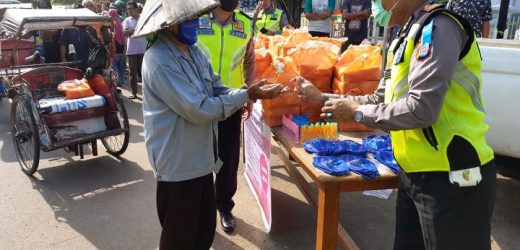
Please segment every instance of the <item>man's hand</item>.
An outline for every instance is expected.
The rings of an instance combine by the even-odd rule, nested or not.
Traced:
[[[248,120],[251,115],[253,110],[254,102],[250,101],[248,102],[247,102],[243,110],[242,117],[243,120]]]
[[[263,8],[263,1],[259,1],[256,7],[255,8],[255,13],[259,13],[261,10],[265,10]]]
[[[322,109],[321,117],[329,120],[342,121],[353,121],[353,114],[355,110],[359,107],[359,104],[353,101],[346,99],[331,99],[327,101]]]
[[[296,86],[295,91],[298,95],[300,99],[306,102],[322,103],[322,94],[311,82],[306,79],[302,77],[295,77],[295,78],[290,81],[292,82],[296,82],[297,84],[297,88]]]
[[[247,92],[250,100],[256,101],[258,99],[270,99],[274,98],[278,96],[282,93],[287,92],[289,91],[288,87],[285,86],[281,84],[268,83],[265,79],[259,82],[252,85],[248,87]]]

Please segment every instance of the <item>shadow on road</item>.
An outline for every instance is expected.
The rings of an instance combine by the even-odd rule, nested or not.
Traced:
[[[71,162],[58,167],[45,168],[38,171],[37,177],[32,179],[33,188],[38,191],[53,210],[56,220],[67,224],[84,237],[95,246],[100,249],[156,249],[159,236],[159,224],[156,219],[155,200],[155,182],[152,171],[146,171],[135,163],[124,160],[118,160],[109,156],[102,156],[86,161]]]

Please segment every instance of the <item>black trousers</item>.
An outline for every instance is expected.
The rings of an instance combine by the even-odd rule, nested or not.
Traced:
[[[210,248],[214,238],[216,226],[216,216],[215,197],[213,181],[213,175],[210,174],[205,176],[185,181],[177,182],[158,182],[156,198],[158,215],[160,223],[162,228],[160,240],[160,249],[167,250],[173,249],[192,250],[206,250]]]
[[[459,187],[451,183],[447,172],[412,173],[408,174],[402,172],[399,177],[396,212],[396,223],[394,249],[439,249],[446,250],[455,249],[459,250],[468,249],[474,250],[491,249],[491,219],[495,200],[496,186],[496,169],[493,161],[481,167],[482,180],[476,187]]]
[[[215,186],[216,184],[216,198],[217,208],[220,212],[225,213],[231,212],[235,204],[232,198],[236,192],[237,188],[237,176],[240,154],[240,143],[241,121],[242,110],[241,109],[225,120],[218,123],[218,152],[219,158],[223,161],[223,165],[216,177]]]
[[[135,96],[138,92],[138,88],[137,81],[138,83],[138,78],[141,74],[142,64],[144,55],[142,54],[138,54],[140,55],[128,55],[129,71],[131,87],[132,92]]]

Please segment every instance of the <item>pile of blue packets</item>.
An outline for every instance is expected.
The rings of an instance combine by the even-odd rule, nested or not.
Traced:
[[[357,173],[366,179],[376,179],[379,175],[377,168],[372,162],[365,158],[367,154],[366,148],[362,145],[356,142],[348,140],[340,141],[332,141],[321,139],[314,139],[304,143],[303,146],[306,151],[315,155],[313,162],[313,166],[328,174],[335,176],[342,176],[347,175],[351,172]]]
[[[336,140],[317,139],[313,139],[303,143],[303,147],[307,152],[315,155],[324,156],[336,156],[345,154],[358,156],[362,157],[366,157],[367,152],[366,148],[362,145],[356,142],[348,140],[342,140],[344,141]]]
[[[368,152],[372,153],[376,159],[396,174],[400,172],[400,168],[393,156],[391,142],[389,134],[384,136],[369,136],[363,139],[363,144],[348,140],[340,141],[331,141],[323,139],[314,139],[303,143],[303,148],[309,153],[315,155],[313,162],[313,166],[328,174],[335,176],[344,176],[353,172],[360,175],[365,179],[374,179],[379,177],[379,173],[375,164],[366,158]]]

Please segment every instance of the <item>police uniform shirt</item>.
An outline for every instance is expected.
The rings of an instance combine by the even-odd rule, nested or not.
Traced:
[[[450,82],[459,63],[459,57],[467,40],[466,32],[450,17],[442,14],[434,17],[434,24],[431,43],[428,51],[421,51],[421,42],[417,44],[412,57],[408,79],[409,91],[407,97],[387,104],[383,104],[385,92],[385,79],[382,79],[375,93],[371,95],[359,96],[348,96],[347,98],[362,104],[359,109],[363,114],[362,123],[370,127],[375,127],[386,131],[418,128],[431,126],[436,121],[442,106],[446,92],[450,86]],[[417,60],[419,53],[425,54]],[[397,64],[399,60],[395,60]]]
[[[255,54],[253,38],[252,40],[251,38],[247,45],[243,63],[244,67],[245,82],[248,86],[255,83],[256,77],[256,73]],[[219,26],[220,28],[225,27],[228,25],[232,25],[233,20],[233,16],[232,16],[225,21],[220,22],[215,20],[212,20],[215,24]],[[253,28],[251,26],[250,28],[250,32],[253,32]]]

